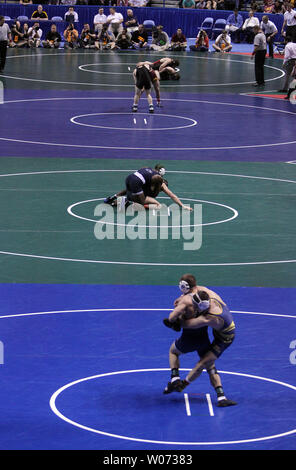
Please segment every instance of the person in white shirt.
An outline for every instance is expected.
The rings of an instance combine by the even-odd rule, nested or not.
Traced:
[[[41,42],[41,38],[43,33],[42,29],[40,29],[39,23],[33,23],[35,24],[31,27],[30,27],[28,31],[29,39],[28,43],[29,47],[33,47],[37,48],[39,47]]]
[[[215,44],[214,42],[212,46],[213,48],[216,52],[223,52],[221,53],[229,52],[232,48],[230,35],[227,34],[226,30],[224,30],[216,39]]]
[[[260,27],[265,35],[266,37],[267,42],[269,50],[269,57],[273,59],[273,42],[274,38],[278,32],[278,31],[275,25],[272,21],[270,21],[267,15],[264,15],[261,22]]]
[[[264,34],[260,28],[260,26],[254,26],[254,46],[251,58],[255,58],[255,77],[256,81],[255,86],[262,86],[265,84],[264,77],[264,65],[266,53],[266,38]]]
[[[122,32],[123,28],[123,17],[121,13],[116,12],[115,8],[111,7],[109,10],[110,14],[107,18],[107,24],[109,25],[108,30],[114,34],[115,35]]]
[[[75,12],[73,7],[69,7],[68,11],[66,12],[64,16],[64,20],[69,23],[78,22],[79,22],[79,18],[77,12]]]
[[[284,20],[282,28],[281,33],[284,37],[284,31],[286,35],[287,36],[291,37],[293,42],[296,42],[296,11],[293,9],[292,4],[288,3],[286,7],[287,9],[285,13],[284,14]],[[286,32],[285,30],[286,27]]]
[[[291,37],[287,36],[285,40],[285,48],[284,53],[283,68],[285,72],[285,81],[283,87],[278,91],[283,92],[287,92],[291,80],[292,74],[293,69],[296,63],[296,43],[293,42]]]
[[[94,16],[94,20],[93,20],[95,32],[101,32],[103,26],[107,21],[107,17],[104,13],[104,9],[99,7],[98,14]]]
[[[254,37],[254,33],[253,28],[256,26],[260,27],[259,26],[259,19],[256,17],[254,17],[254,12],[251,10],[250,9],[249,16],[245,21],[242,27],[242,30],[245,35],[245,38],[248,43],[253,43]]]

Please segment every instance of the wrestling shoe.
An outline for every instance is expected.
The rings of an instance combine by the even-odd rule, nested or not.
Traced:
[[[103,201],[105,204],[109,204],[113,206],[115,205],[117,197],[114,195],[115,196],[110,196],[104,199]]]
[[[150,114],[154,113],[154,109],[153,106],[150,106],[149,109],[149,113],[152,113]]]
[[[138,107],[135,105],[133,105],[132,108],[132,112],[137,112],[138,111]]]
[[[187,385],[189,385],[187,381],[186,383],[186,380],[183,380],[177,379],[172,382],[169,382],[167,386],[165,388],[163,392],[163,394],[168,394],[174,392],[181,392],[185,389]]]
[[[223,399],[218,401],[218,407],[225,407],[237,405],[237,403],[231,400],[229,400],[225,398]]]

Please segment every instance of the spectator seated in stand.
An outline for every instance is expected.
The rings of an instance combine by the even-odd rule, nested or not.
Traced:
[[[74,28],[74,24],[72,23],[70,23],[67,27],[64,32],[64,39],[65,37],[64,48],[67,49],[76,49],[78,46],[78,40],[79,36],[78,31]]]
[[[195,7],[195,1],[193,0],[183,0],[182,3],[182,7],[185,9],[194,9]]]
[[[230,37],[225,30],[217,37],[217,38],[215,42],[212,46],[215,52],[219,52],[223,53],[230,52],[232,48],[231,42],[231,38]]]
[[[19,4],[24,5],[32,4],[34,2],[31,0],[20,0],[19,3]]]
[[[48,20],[48,16],[46,12],[43,9],[42,5],[38,5],[37,10],[35,10],[32,14],[31,19],[34,20]]]
[[[264,3],[264,10],[263,8],[264,13],[266,13],[270,14],[274,12],[274,0],[265,0]]]
[[[163,51],[167,50],[170,46],[170,42],[169,37],[167,33],[163,31],[163,27],[162,25],[158,25],[154,30],[152,34],[152,42],[150,48],[152,50],[159,51]]]
[[[128,6],[135,7],[146,7],[148,2],[146,1],[148,0],[128,0]]]
[[[207,34],[206,31],[205,31],[201,29],[198,33],[197,37],[196,38],[195,44],[190,46],[189,47],[191,51],[202,52],[208,52],[209,48],[209,39]]]
[[[122,26],[123,21],[123,17],[121,13],[117,12],[116,12],[115,8],[111,7],[110,6],[109,13],[110,13],[107,18],[107,23],[109,32],[114,33],[112,34],[116,37],[123,29],[123,24]]]
[[[205,9],[206,7],[206,1],[204,0],[200,0],[195,3],[195,8],[198,9]]]
[[[243,18],[241,14],[239,14],[238,9],[234,9],[233,13],[228,16],[226,23],[225,29],[230,36],[234,38],[234,42],[239,43],[240,41],[240,35],[242,30],[243,22]]]
[[[74,11],[74,7],[72,6],[70,6],[68,10],[65,14],[64,17],[64,21],[69,23],[71,24],[79,22],[79,20],[78,13]]]
[[[217,10],[226,10],[225,4],[224,0],[217,0]]]
[[[175,34],[172,35],[170,46],[170,50],[175,51],[185,51],[187,47],[187,40],[184,34],[183,33],[181,28],[178,28]]]
[[[61,41],[62,41],[60,33],[57,30],[57,28],[55,24],[52,24],[50,30],[46,35],[46,38],[42,42],[44,48],[59,48]]]
[[[95,30],[95,32],[99,32],[101,31],[103,26],[107,21],[107,17],[104,13],[104,9],[99,7],[98,14],[94,16],[93,22]]]
[[[217,8],[217,2],[214,0],[208,0],[206,3],[206,9],[211,10],[216,10]]]
[[[285,12],[285,8],[282,2],[281,2],[277,0],[276,0],[273,7],[273,13],[276,14],[284,14]]]
[[[93,48],[91,49],[100,48],[95,44],[97,37],[95,31],[90,28],[89,24],[85,23],[80,35],[80,39],[79,37],[78,42],[80,48],[86,49]]]
[[[149,48],[148,43],[148,34],[146,30],[142,24],[138,25],[138,30],[134,31],[131,38],[132,44],[133,49],[145,49]]]
[[[250,10],[248,18],[245,21],[242,27],[242,31],[245,37],[246,42],[251,44],[254,40],[254,32],[253,30],[254,26],[259,26],[259,20],[258,18],[254,16],[254,11]]]
[[[134,16],[133,11],[132,9],[127,9],[126,14],[127,12],[127,17],[124,23],[124,27],[126,28],[127,32],[131,34],[138,29],[138,21],[136,17]]]

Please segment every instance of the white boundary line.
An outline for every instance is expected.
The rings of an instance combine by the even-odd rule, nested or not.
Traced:
[[[154,119],[160,117],[169,117],[187,120],[192,122],[185,126],[181,126],[165,128],[154,128],[156,127],[151,128],[143,127],[139,128],[129,127],[113,127],[98,125],[87,124],[79,122],[76,122],[76,119],[91,116],[108,116],[113,115],[118,116],[127,115],[132,117],[131,113],[124,113],[120,112],[116,113],[110,112],[112,113],[98,113],[86,114],[74,116],[70,118],[70,122],[74,124],[86,127],[107,129],[112,130],[135,131],[133,130],[140,131],[160,131],[173,130],[184,129],[192,127],[197,125],[197,121],[193,119],[181,116],[176,115],[164,114],[155,114],[151,117]],[[142,115],[147,116],[149,113],[137,113],[137,116]],[[144,119],[145,125],[148,122]],[[135,123],[135,117],[134,120]]]
[[[200,226],[206,226],[215,225],[228,222],[235,219],[238,215],[238,211],[231,207],[223,204],[210,201],[201,200],[197,199],[186,198],[182,198],[183,201],[198,202],[214,205],[218,206],[223,207],[233,212],[233,216],[229,218],[218,221],[205,223],[201,224],[179,225],[172,225],[166,226],[169,228],[184,228]],[[102,223],[108,225],[122,226],[126,226],[126,224],[120,224],[112,222],[101,221],[80,216],[76,214],[72,211],[73,208],[79,205],[91,202],[101,201],[105,198],[90,199],[92,200],[80,201],[75,203],[71,205],[67,208],[67,212],[72,216],[82,220],[88,221],[94,223]],[[136,225],[140,228],[146,227],[144,228],[159,228],[159,225]],[[160,197],[157,199],[163,199],[168,200],[171,198],[165,197]],[[131,227],[132,225],[128,225]]]
[[[106,432],[83,425],[68,418],[59,411],[56,405],[56,400],[61,393],[67,389],[79,383],[104,377],[128,373],[170,371],[170,369],[164,368],[157,368],[153,369],[144,369],[121,371],[100,374],[76,380],[63,386],[56,391],[50,398],[49,405],[55,415],[67,423],[84,430],[109,437],[117,438],[130,441],[141,442],[164,445],[171,445],[194,446],[227,445],[240,444],[254,442],[260,442],[272,439],[288,436],[296,433],[296,428],[289,431],[267,436],[247,439],[226,441],[212,442],[187,442],[165,441],[152,440],[148,439],[143,439],[120,435]],[[219,373],[240,376],[248,378],[255,379],[277,384],[291,389],[296,391],[296,386],[287,383],[272,379],[243,373],[223,371],[218,370]],[[187,371],[191,369],[179,369],[183,371]]]
[[[30,78],[18,77],[6,75],[2,75],[2,77],[7,78],[19,80],[50,83],[61,84],[79,85],[92,86],[101,86],[114,87],[118,87],[118,84],[102,84],[96,83],[76,82],[60,81],[46,80]],[[206,84],[192,84],[178,85],[178,88],[182,89],[184,87],[207,87],[212,86],[212,87],[241,85],[252,84],[253,81],[249,82],[236,82],[228,83]],[[226,61],[238,63],[242,63],[249,66],[253,66],[253,63],[246,60],[226,59],[215,57],[200,57],[191,55],[187,55],[186,59],[188,58],[196,60],[205,60],[209,61],[211,60]],[[8,56],[7,55],[7,59],[25,58],[29,58],[31,59],[37,57],[40,61],[40,57],[47,57],[67,55],[66,53],[55,53],[53,54],[45,54],[33,56],[32,55]],[[276,67],[268,65],[264,65],[264,67],[278,71],[280,74],[279,76],[269,79],[264,80],[267,82],[277,80],[281,78],[285,75],[284,71]],[[70,55],[93,55],[90,53],[74,53]],[[177,85],[162,85],[162,88],[171,88]],[[134,84],[128,85],[122,84],[121,87],[127,87],[134,88]],[[132,57],[132,54],[124,53],[120,53],[121,56],[125,55],[131,57]],[[175,56],[173,57],[182,58],[184,61],[184,56]],[[123,62],[122,65],[126,65]]]
[[[275,143],[234,146],[212,147],[134,147],[113,146],[91,145],[83,145],[59,143],[50,142],[34,141],[19,139],[15,139],[0,137],[0,140],[11,142],[26,143],[40,145],[75,148],[90,148],[112,150],[132,150],[155,151],[173,151],[212,150],[231,150],[251,148],[275,147],[285,145],[291,145],[296,143],[296,141],[291,141]],[[295,119],[296,113],[289,111],[270,108],[244,104],[215,102],[205,100],[185,99],[163,99],[163,101],[185,102],[196,103],[202,103],[227,106],[233,106],[247,108],[254,108],[263,111],[265,110],[292,115]],[[105,100],[115,99],[113,100],[129,100],[132,98],[122,97],[89,97],[77,98],[49,98],[21,100],[16,100],[6,101],[4,104],[18,103],[23,102],[44,101],[65,100]]]
[[[60,261],[80,262],[85,263],[107,264],[128,265],[166,266],[225,266],[258,265],[280,264],[285,263],[294,263],[296,260],[281,260],[257,262],[237,263],[207,263],[203,264],[199,263],[186,264],[170,263],[148,263],[120,261],[113,261],[78,259],[56,257],[23,253],[18,253],[6,251],[0,251],[0,254],[18,256],[27,257],[35,259],[42,259]],[[124,172],[135,171],[133,170],[103,170],[59,170],[53,171],[31,172],[24,173],[0,174],[0,178],[5,177],[47,174],[54,174],[88,172]],[[169,173],[196,174],[203,174],[219,176],[239,177],[244,178],[266,180],[296,184],[296,181],[279,179],[273,178],[244,175],[221,173],[186,171],[173,170]]]
[[[172,311],[172,308],[136,308],[105,308],[83,309],[61,310],[48,311],[38,312],[25,313],[6,315],[0,315],[0,319],[16,318],[20,317],[37,316],[49,315],[53,314],[76,313],[80,313],[109,312],[125,312],[138,311],[161,312]],[[266,313],[260,312],[238,311],[231,310],[231,313],[237,314],[241,314],[267,316],[279,317],[290,318],[296,319],[296,315],[289,315]]]
[[[188,395],[187,393],[184,393],[184,397],[185,403],[186,412],[187,416],[191,417],[189,416],[191,416],[191,412],[189,400]]]
[[[211,399],[210,394],[207,393],[206,396],[209,412],[210,416],[214,416],[214,412],[212,403]]]

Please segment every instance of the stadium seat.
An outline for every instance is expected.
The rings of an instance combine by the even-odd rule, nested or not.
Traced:
[[[29,19],[27,16],[23,15],[20,16],[19,17],[18,15],[17,20],[22,21],[28,21]]]
[[[223,30],[225,30],[226,24],[226,20],[224,19],[217,19],[212,29],[212,39],[215,39],[218,35],[222,33]]]
[[[59,21],[63,21],[63,18],[60,16],[53,16],[51,19],[51,21],[55,21],[55,22]]]
[[[214,19],[210,17],[206,17],[203,21],[199,30],[201,30],[201,29],[207,32],[208,36],[210,36],[211,32],[213,27]]]

